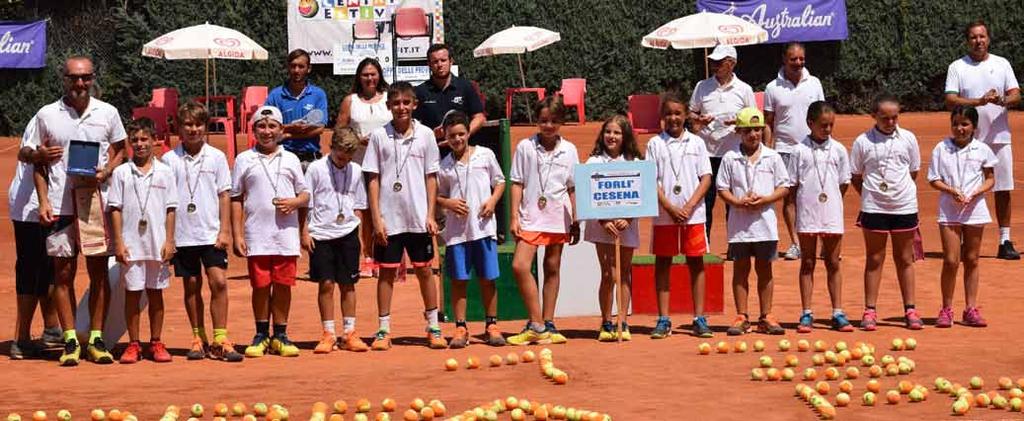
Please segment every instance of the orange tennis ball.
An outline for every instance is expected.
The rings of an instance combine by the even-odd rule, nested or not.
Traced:
[[[560,372],[556,372],[554,376],[552,377],[555,382],[556,383],[562,385],[566,384],[568,380],[568,376],[565,372],[559,371]]]
[[[544,406],[542,406],[537,408],[534,412],[534,420],[539,421],[545,421],[549,419],[548,409]]]
[[[853,383],[847,380],[844,380],[838,384],[838,387],[841,392],[850,393],[851,393],[853,389]]]
[[[356,403],[356,411],[360,413],[365,413],[370,411],[372,406],[369,400],[365,398],[360,398]]]
[[[453,371],[457,370],[458,366],[459,365],[457,360],[453,358],[448,358],[445,362],[445,369],[448,371]]]
[[[45,421],[47,420],[47,416],[46,412],[42,411],[35,411],[32,416],[33,421]]]
[[[859,377],[860,373],[859,369],[856,367],[848,367],[846,370],[846,377],[849,379],[856,379]]]
[[[111,409],[107,414],[107,419],[111,421],[123,421],[124,417],[124,415],[120,410],[116,409]]]
[[[799,352],[805,352],[809,350],[810,350],[811,345],[810,345],[809,341],[808,341],[804,339],[800,339],[797,343],[797,348]]]
[[[425,421],[429,421],[434,419],[435,415],[434,411],[431,407],[427,406],[427,407],[422,408],[419,413],[420,417]]]
[[[394,399],[390,398],[384,398],[381,404],[382,410],[384,412],[394,412],[397,407],[397,403]]]
[[[345,414],[348,410],[348,405],[346,401],[342,400],[336,400],[333,404],[333,409],[335,413],[340,414]]]
[[[716,348],[718,353],[728,353],[730,348],[728,343],[723,341],[721,341],[717,343]]]
[[[475,369],[479,368],[480,364],[480,362],[476,357],[472,356],[471,356],[467,358],[467,360],[466,365],[467,369]]]
[[[503,361],[503,359],[498,355],[493,355],[489,357],[489,362],[491,367],[497,367],[502,365]]]
[[[534,352],[530,350],[528,350],[523,352],[521,357],[522,361],[528,363],[532,362],[536,360],[536,356]]]
[[[839,372],[837,368],[833,367],[829,367],[824,371],[824,375],[827,380],[835,380],[839,378]]]
[[[420,398],[414,398],[410,403],[410,408],[418,412],[419,411],[424,407],[426,406],[426,403]]]
[[[886,392],[886,399],[888,404],[898,404],[901,398],[900,392],[897,390],[890,390]]]
[[[513,352],[511,352],[506,355],[505,361],[507,365],[515,365],[519,363],[519,355]]]
[[[698,353],[701,355],[706,355],[710,354],[712,349],[711,345],[705,342],[704,343],[700,343],[698,346]]]
[[[813,368],[809,368],[804,369],[803,378],[804,380],[813,381],[817,379],[817,371]]]
[[[821,381],[816,384],[815,389],[819,394],[823,395],[827,395],[830,390],[830,384],[824,381]]]
[[[335,413],[333,415],[332,413],[328,419],[328,421],[344,421],[344,419],[343,415]]]
[[[105,412],[101,409],[93,409],[90,413],[90,419],[93,421],[103,421],[107,418]],[[177,407],[172,406],[172,407],[168,407],[167,412],[170,413],[173,407],[175,411],[177,410]],[[174,412],[175,415],[178,415],[178,413]]]
[[[409,409],[404,412],[403,419],[406,421],[418,421],[419,419],[419,415],[420,415],[418,411],[411,409]]]
[[[897,385],[898,389],[901,394],[909,394],[912,389],[913,391],[913,385],[911,382],[904,380],[900,381],[899,381]]]

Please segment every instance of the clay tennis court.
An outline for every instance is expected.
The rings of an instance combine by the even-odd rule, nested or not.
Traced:
[[[93,407],[129,410],[145,420],[157,419],[169,403],[185,407],[197,402],[210,409],[217,402],[281,403],[289,407],[293,419],[307,419],[313,402],[369,398],[376,411],[382,398],[395,398],[402,409],[412,398],[442,399],[451,415],[506,395],[605,412],[620,420],[730,419],[808,420],[817,418],[811,408],[793,395],[795,382],[753,382],[749,373],[757,363],[758,353],[697,355],[699,342],[680,327],[668,340],[654,341],[645,336],[654,322],[651,316],[633,317],[634,341],[620,344],[596,342],[597,317],[559,319],[558,324],[571,340],[567,345],[552,346],[555,365],[569,374],[568,385],[556,385],[544,379],[534,364],[444,372],[445,358],[487,357],[524,348],[491,348],[478,344],[462,350],[431,351],[424,346],[420,300],[415,281],[396,284],[392,328],[399,340],[391,352],[312,354],[312,349],[321,332],[313,284],[300,282],[294,293],[289,332],[304,350],[295,360],[269,356],[234,365],[212,361],[187,362],[183,357],[191,334],[181,302],[182,288],[175,282],[166,292],[167,311],[163,338],[176,356],[175,363],[97,366],[86,362],[75,368],[62,368],[52,361],[0,361],[0,371],[5,379],[0,389],[0,413],[17,412],[26,417],[39,408],[52,415],[64,407],[83,420]],[[916,337],[919,349],[893,354],[910,356],[918,365],[910,376],[882,377],[883,394],[901,379],[930,386],[937,375],[965,385],[973,374],[986,379],[985,390],[994,389],[997,377],[1024,378],[1024,335],[1020,335],[1024,288],[1019,287],[1024,263],[994,259],[998,234],[993,223],[986,230],[982,253],[980,302],[991,327],[979,330],[961,326],[941,331],[930,326],[913,333],[902,328],[902,309],[891,259],[887,261],[879,303],[880,329],[872,333],[839,333],[819,329],[809,335],[797,335],[793,327],[799,312],[798,261],[776,263],[775,313],[788,329],[785,338],[874,343],[882,356],[893,338]],[[903,114],[899,123],[919,136],[924,166],[918,180],[922,227],[928,259],[917,264],[917,305],[930,324],[938,310],[941,248],[935,222],[937,193],[927,186],[925,174],[932,147],[950,131],[946,113]],[[854,380],[853,405],[838,409],[839,419],[941,419],[950,417],[951,399],[934,391],[924,403],[879,404],[873,408],[859,405],[867,377]],[[856,324],[862,311],[863,238],[853,224],[860,200],[852,189],[845,200],[847,230],[843,251],[844,307]],[[14,246],[11,224],[5,221],[0,229],[0,268],[4,268],[0,291],[0,351],[5,353],[14,330]],[[236,257],[230,261],[231,337],[245,344],[254,332],[244,262]],[[368,338],[376,328],[375,281],[359,282],[359,332]],[[561,133],[576,144],[583,159],[592,147],[600,124],[593,122],[581,127],[566,125]],[[841,116],[836,123],[836,137],[849,147],[855,136],[872,124],[867,116]],[[4,138],[0,177],[6,186],[15,165],[16,139]],[[726,314],[709,317],[718,341],[736,342],[723,333],[731,319],[732,297],[726,286]],[[819,264],[814,309],[819,317],[829,314],[823,269]],[[1024,193],[1014,195],[1014,236],[1024,240]],[[973,407],[968,419],[1021,418],[1021,413]],[[763,339],[778,368],[785,353],[775,350],[779,338],[753,334],[741,338],[746,342]],[[725,250],[724,216],[717,215],[712,237],[713,251],[720,254]],[[1024,113],[1010,114],[1016,139],[1024,139]],[[532,127],[515,126],[513,140],[532,134]],[[88,284],[81,264],[76,290],[81,294]],[[810,364],[810,354],[791,351],[800,357],[799,373]],[[521,321],[501,322],[506,333],[520,330]],[[958,286],[954,309],[959,313],[963,309],[962,284]],[[641,251],[646,254],[650,223],[644,223]],[[675,325],[688,325],[689,316],[674,315]],[[1018,185],[1024,181],[1024,167],[1016,165]],[[725,280],[731,277],[731,265],[725,264]],[[571,291],[563,290],[562,300],[572,299]],[[483,326],[471,323],[471,331],[479,332]],[[144,316],[143,339],[149,339]],[[301,259],[300,272],[305,273],[306,259]],[[35,334],[41,329],[37,316]]]

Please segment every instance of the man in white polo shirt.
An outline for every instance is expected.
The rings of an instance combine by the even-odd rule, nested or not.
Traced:
[[[734,47],[721,45],[716,47],[708,57],[712,76],[697,83],[691,97],[689,107],[691,121],[695,124],[693,129],[704,141],[709,153],[713,173],[711,178],[716,180],[718,171],[725,153],[739,144],[739,138],[734,129],[736,114],[742,109],[748,107],[756,107],[756,102],[752,88],[736,76],[733,71],[737,63],[737,53]],[[709,189],[705,197],[706,224],[705,229],[709,237],[713,220],[713,210],[717,193],[714,189]]]
[[[39,203],[39,221],[52,230],[46,240],[47,251],[54,259],[55,285],[52,297],[64,332],[65,348],[60,360],[61,365],[70,366],[77,365],[81,351],[75,329],[75,306],[74,280],[77,269],[77,257],[79,250],[79,236],[75,217],[74,188],[98,185],[102,198],[106,193],[108,178],[123,159],[123,150],[126,133],[118,111],[112,106],[89,95],[95,76],[93,63],[88,57],[74,56],[65,60],[63,72],[64,95],[61,99],[42,108],[36,114],[36,136],[26,145],[47,150],[47,163],[36,164],[34,178]],[[114,360],[101,338],[109,301],[108,262],[111,251],[85,257],[90,280],[90,329],[86,357],[100,364],[110,364]],[[98,164],[95,177],[67,175],[69,145],[72,140],[99,143]],[[50,152],[59,146],[59,153]]]
[[[948,68],[945,91],[945,105],[950,109],[957,105],[967,105],[976,107],[980,116],[975,137],[992,148],[999,161],[995,168],[995,183],[994,192],[996,213],[1000,231],[997,259],[1018,260],[1021,256],[1015,249],[1010,237],[1011,207],[1010,193],[1014,188],[1012,151],[1007,109],[1018,104],[1021,99],[1018,83],[1009,62],[1002,57],[989,53],[990,40],[987,26],[982,20],[970,23],[965,31],[968,54],[950,64]]]
[[[783,65],[776,78],[766,86],[764,98],[764,112],[767,126],[772,129],[766,144],[777,151],[789,169],[791,157],[797,146],[810,132],[806,119],[808,107],[812,102],[825,100],[820,80],[811,75],[805,66],[805,48],[801,43],[793,42],[786,45],[783,51]],[[797,231],[794,227],[796,216],[796,189],[791,189],[783,202],[783,217],[788,232],[790,244],[783,256],[787,260],[795,260],[800,258],[800,249],[798,245]]]

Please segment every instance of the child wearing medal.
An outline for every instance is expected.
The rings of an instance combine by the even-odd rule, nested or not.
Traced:
[[[890,236],[892,240],[892,252],[904,304],[905,324],[908,329],[917,330],[924,326],[915,306],[914,244],[918,223],[917,191],[915,182],[921,163],[918,143],[914,134],[897,126],[900,109],[898,100],[890,95],[881,95],[873,102],[872,113],[875,123],[873,127],[855,139],[850,153],[851,173],[851,184],[861,197],[861,209],[856,224],[863,229],[866,256],[864,277],[865,293],[865,309],[860,326],[863,331],[877,330],[877,316],[876,306],[887,242]]]
[[[323,330],[323,334],[313,353],[330,353],[336,348],[357,352],[367,351],[368,347],[355,332],[356,312],[356,298],[355,285],[359,279],[359,267],[361,251],[358,229],[363,211],[367,208],[366,195],[361,166],[351,159],[361,145],[357,131],[347,127],[335,130],[332,138],[330,154],[307,166],[305,180],[311,194],[307,216],[301,219],[301,246],[307,251],[310,261],[310,280],[319,283],[318,304]],[[343,337],[340,341],[336,334],[333,301],[334,284],[339,286],[343,325]]]
[[[620,314],[621,330],[617,329],[612,317],[612,310],[616,295],[615,287],[616,253],[619,253],[619,276],[622,290],[617,296],[623,299],[622,308],[629,308],[631,293],[631,264],[634,251],[639,245],[639,231],[637,219],[587,220],[583,239],[594,244],[601,269],[601,276],[598,294],[602,320],[597,340],[604,342],[612,342],[618,340],[621,331],[621,340],[625,341],[632,340],[626,314]],[[644,156],[640,151],[631,126],[627,117],[619,113],[605,120],[595,142],[595,145],[586,164],[642,160]],[[620,245],[616,250],[616,239]]]
[[[434,254],[432,238],[438,230],[434,215],[439,164],[439,152],[433,131],[412,118],[417,102],[414,89],[408,82],[398,82],[388,87],[387,102],[393,118],[391,122],[371,133],[362,168],[369,178],[368,199],[374,227],[375,257],[381,268],[377,287],[379,327],[371,347],[374,351],[391,349],[390,315],[393,286],[404,253],[408,254],[418,280],[423,301],[428,346],[433,349],[445,349],[448,345],[439,326],[437,284],[431,269]]]
[[[455,319],[456,329],[449,346],[453,348],[465,348],[469,343],[470,337],[466,321],[467,284],[475,272],[479,282],[481,299],[485,312],[486,344],[493,346],[503,346],[506,342],[497,324],[497,298],[495,282],[499,276],[495,208],[504,191],[505,177],[493,151],[485,147],[468,145],[470,118],[460,111],[453,111],[443,122],[447,143],[452,152],[441,161],[438,176],[439,189],[437,203],[445,211],[446,223],[441,235],[446,245],[445,266],[452,280],[451,296]]]
[[[657,339],[668,337],[672,332],[672,324],[669,317],[670,287],[670,273],[673,258],[680,254],[685,254],[694,309],[692,328],[694,336],[707,338],[713,335],[704,313],[705,277],[703,257],[708,248],[705,226],[706,216],[704,199],[713,182],[710,158],[704,140],[684,129],[688,113],[686,103],[674,93],[665,93],[662,98],[661,106],[662,132],[648,141],[647,148],[647,160],[654,162],[657,168],[659,215],[654,219],[651,243],[651,250],[655,256],[655,284],[659,316],[650,338]]]
[[[985,224],[992,223],[984,195],[995,186],[994,168],[999,161],[993,151],[983,143],[973,138],[979,117],[976,107],[957,105],[951,112],[951,136],[936,145],[933,150],[928,173],[930,186],[940,192],[938,221],[944,256],[941,277],[942,306],[936,321],[936,328],[952,328],[954,315],[952,307],[958,268],[962,262],[964,269],[963,277],[966,307],[962,314],[962,324],[972,327],[986,327],[987,323],[981,314],[977,304],[979,285],[979,266],[978,261]]]
[[[168,286],[170,276],[168,264],[175,252],[175,209],[178,204],[175,178],[171,169],[160,160],[154,159],[155,133],[152,121],[144,118],[130,123],[126,129],[133,154],[132,160],[114,169],[108,197],[108,208],[111,215],[116,260],[121,264],[121,275],[126,290],[124,311],[130,342],[120,358],[120,363],[129,364],[138,362],[143,352],[140,342],[140,305],[143,289],[149,304],[148,310],[150,331],[149,356],[154,362],[169,362],[173,359],[161,340],[164,314],[163,291]]]
[[[561,255],[564,243],[576,244],[579,239],[579,224],[576,218],[573,170],[579,159],[576,147],[558,133],[564,121],[565,108],[559,95],[544,98],[535,108],[538,134],[518,142],[514,154],[510,177],[512,181],[510,231],[517,241],[513,259],[513,272],[530,318],[521,333],[508,337],[508,343],[519,346],[534,343],[564,343],[568,340],[556,328],[553,320],[559,290]],[[544,296],[541,306],[536,280],[531,271],[539,247],[545,247],[545,256],[542,263]]]
[[[298,357],[299,351],[287,336],[287,325],[291,302],[291,287],[295,285],[296,264],[300,251],[299,228],[299,210],[306,207],[310,196],[298,157],[282,148],[278,143],[283,137],[283,119],[280,111],[274,106],[262,106],[254,113],[251,123],[257,142],[254,147],[238,155],[235,163],[231,194],[231,218],[234,236],[234,251],[237,256],[246,258],[252,293],[252,307],[257,331],[251,343],[245,350],[245,357],[255,358],[270,353],[286,357]],[[273,321],[273,336],[270,331],[271,317]]]
[[[183,282],[185,308],[192,331],[192,343],[186,354],[187,360],[201,360],[208,357],[229,362],[239,362],[244,359],[228,338],[228,295],[226,278],[227,250],[231,243],[230,206],[231,175],[225,154],[207,143],[208,110],[201,104],[191,100],[178,108],[180,144],[161,158],[175,173],[179,206],[176,216],[175,242],[177,250],[173,259],[174,272]],[[204,268],[210,292],[210,313],[213,329],[213,342],[209,342],[205,327],[205,315],[202,288]]]
[[[727,332],[729,336],[741,335],[751,331],[751,325],[747,311],[748,279],[751,267],[750,259],[754,257],[760,312],[757,327],[757,332],[775,335],[785,334],[784,330],[771,314],[773,299],[773,285],[772,262],[777,256],[778,226],[773,204],[788,193],[789,177],[782,159],[779,153],[761,143],[765,126],[763,114],[757,108],[744,108],[737,114],[736,129],[742,142],[724,155],[716,184],[720,196],[730,207],[727,220],[728,252],[734,263],[732,286],[737,315]]]
[[[797,330],[800,333],[811,333],[814,320],[811,303],[814,286],[814,273],[819,239],[827,274],[827,282],[832,308],[831,326],[835,331],[850,332],[854,330],[842,308],[842,273],[840,269],[840,253],[844,228],[843,198],[850,182],[849,158],[845,147],[831,137],[835,119],[835,110],[826,101],[815,101],[808,107],[806,123],[810,129],[810,134],[794,147],[789,169],[791,189],[796,189],[796,226],[801,252],[799,279],[802,309]]]

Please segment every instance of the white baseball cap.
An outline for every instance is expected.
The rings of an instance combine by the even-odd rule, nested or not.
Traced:
[[[719,61],[729,57],[737,60],[737,52],[735,47],[726,45],[719,45],[714,48],[712,53],[707,58],[714,61]]]
[[[270,119],[284,125],[281,111],[275,106],[263,105],[253,114],[249,124],[251,126],[263,119]]]

